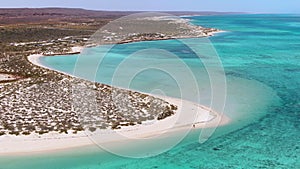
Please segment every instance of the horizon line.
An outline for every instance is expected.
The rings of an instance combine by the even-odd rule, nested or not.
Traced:
[[[273,12],[251,12],[233,11],[220,11],[206,10],[200,11],[190,10],[192,11],[186,10],[115,10],[97,9],[90,9],[78,7],[62,7],[48,6],[46,7],[0,7],[0,10],[11,9],[11,10],[16,9],[75,9],[91,11],[106,12],[186,12],[190,13],[195,12],[203,13],[206,12],[225,13],[240,14],[300,14],[300,13],[286,12],[277,12],[279,13]]]

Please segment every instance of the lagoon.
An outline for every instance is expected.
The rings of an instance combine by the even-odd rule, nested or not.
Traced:
[[[30,157],[10,157],[0,158],[1,168],[47,168],[51,169],[58,168],[165,168],[257,168],[261,167],[272,168],[298,168],[300,151],[299,147],[300,77],[300,32],[299,25],[300,15],[229,15],[227,16],[202,16],[188,17],[193,24],[216,28],[227,31],[209,38],[222,62],[225,71],[227,82],[227,96],[224,113],[234,120],[230,125],[219,127],[210,139],[202,144],[198,143],[199,131],[192,132],[178,145],[166,152],[157,156],[141,159],[132,159],[120,157],[112,154],[98,151],[96,147],[83,148],[62,152],[39,155],[34,155]],[[208,59],[206,55],[200,59],[186,46],[176,40],[166,40],[162,41],[139,42],[114,46],[96,74],[95,80],[102,83],[112,84],[112,77],[117,65],[127,58],[129,54],[145,49],[159,48],[175,54],[196,74],[196,81],[199,86],[200,100],[193,100],[193,92],[183,97],[185,99],[198,102],[205,105],[210,105],[211,99],[211,89],[208,75],[202,61]],[[129,77],[123,76],[124,81],[116,82],[117,86],[129,88],[145,92],[158,92],[163,91],[166,95],[174,97],[181,97],[175,80],[166,74],[156,70],[149,70],[141,73],[132,80],[130,86],[124,85]],[[78,55],[58,56],[43,57],[40,62],[47,67],[72,74]],[[171,64],[173,60],[163,55],[137,55],[129,59],[131,66],[126,66],[128,72],[138,66],[132,64],[137,63],[142,64],[143,60],[148,60],[152,63],[164,65]],[[184,79],[181,68],[172,69],[172,75]],[[90,53],[104,49],[97,47],[88,49]],[[93,54],[86,56],[97,59]]]

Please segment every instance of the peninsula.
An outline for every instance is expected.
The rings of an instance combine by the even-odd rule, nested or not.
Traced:
[[[197,104],[172,98],[161,97],[126,89],[122,89],[98,83],[94,83],[45,68],[38,61],[39,57],[47,55],[73,54],[80,52],[81,47],[99,45],[91,42],[88,38],[98,29],[112,20],[126,14],[117,12],[108,16],[101,12],[81,11],[80,17],[71,15],[75,9],[51,9],[17,10],[0,10],[4,17],[0,18],[0,33],[2,37],[0,45],[1,49],[0,58],[0,140],[1,144],[0,153],[16,153],[32,151],[40,151],[67,148],[68,139],[78,139],[68,147],[73,147],[91,144],[86,137],[86,131],[92,133],[98,130],[118,130],[126,132],[129,128],[136,127],[144,134],[155,133],[173,128],[190,127],[194,124],[198,127],[217,126],[223,117],[222,124],[228,123],[229,119],[207,108]],[[127,32],[123,34],[116,32],[105,32],[104,44],[127,43],[141,41],[174,39],[179,38],[193,38],[210,36],[219,31],[213,28],[205,28],[193,25],[184,19],[178,19],[147,18],[147,24],[153,24],[170,25],[166,28],[160,28],[161,31],[143,33],[135,32]],[[190,105],[188,112],[198,117],[192,121],[186,121],[175,127],[171,124],[182,110],[181,103]],[[74,109],[74,99],[86,106],[84,98],[94,95],[96,108],[87,106]],[[49,143],[50,138],[62,138],[66,140],[51,144],[50,149],[42,146]],[[24,140],[22,146],[15,146],[13,140]],[[26,19],[20,20],[15,13],[23,13]],[[151,122],[152,130],[146,130],[143,126]],[[76,91],[85,91],[74,94],[74,85],[78,87]],[[67,15],[62,20],[60,15]],[[112,99],[112,95],[118,96]]]

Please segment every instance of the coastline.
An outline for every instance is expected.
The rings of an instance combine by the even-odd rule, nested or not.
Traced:
[[[146,121],[141,124],[125,127],[117,130],[105,129],[95,133],[98,136],[103,136],[103,142],[107,143],[110,142],[116,142],[128,141],[128,139],[143,139],[151,137],[155,137],[165,133],[176,132],[180,132],[220,126],[230,123],[230,119],[224,115],[215,112],[209,108],[195,103],[175,98],[165,96],[151,95],[178,106],[178,109],[175,114],[162,120],[156,120]],[[20,136],[8,135],[0,137],[1,146],[0,151],[0,156],[9,155],[14,155],[31,154],[52,152],[61,151],[88,146],[95,146],[93,139],[93,133],[90,133],[83,131],[76,134],[66,134],[50,133],[41,135],[33,134],[27,136],[23,135]],[[39,58],[44,56],[40,54],[28,55],[28,61],[35,65],[42,67],[46,69],[54,70],[43,65],[39,62]],[[116,133],[126,137],[124,140],[116,139],[115,136]],[[82,47],[76,47],[75,50],[82,50]],[[184,115],[182,118],[182,112]],[[65,74],[64,72],[59,72]]]
[[[33,134],[27,136],[21,135],[22,136],[8,135],[0,137],[1,146],[0,149],[0,157],[8,155],[11,156],[15,156],[33,154],[40,154],[60,152],[84,147],[97,146],[98,140],[93,139],[100,136],[102,138],[100,144],[105,143],[113,143],[117,142],[120,143],[132,140],[141,139],[151,139],[164,134],[180,132],[188,132],[191,130],[221,126],[230,123],[230,119],[225,116],[212,111],[212,112],[198,104],[186,101],[185,106],[192,111],[181,113],[188,113],[183,117],[189,116],[197,111],[196,119],[186,118],[179,118],[180,112],[174,115],[162,120],[147,121],[139,125],[130,126],[116,130],[107,129],[105,130],[98,130],[93,134],[85,131],[79,132],[76,134],[66,134],[50,133],[41,135]],[[171,98],[160,97],[169,101],[175,101],[175,103],[181,102],[183,100]],[[123,140],[115,136],[122,136]],[[195,127],[192,127],[194,123]]]
[[[196,103],[188,102],[187,103],[191,111],[182,113],[188,113],[184,116],[189,116],[197,111],[197,115],[195,121],[191,122],[190,119],[181,118],[181,120],[178,120],[179,113],[162,120],[147,121],[139,125],[131,126],[116,130],[106,129],[95,133],[96,137],[103,137],[101,143],[111,143],[116,142],[120,143],[132,140],[141,139],[146,139],[159,136],[163,134],[178,132],[188,132],[191,130],[195,130],[205,128],[221,126],[230,123],[230,119],[224,115],[220,115],[215,112],[211,112]],[[76,134],[66,134],[50,133],[41,135],[33,134],[26,136],[22,135],[20,136],[8,135],[0,137],[1,146],[0,149],[0,157],[8,155],[10,156],[34,154],[40,154],[60,152],[90,146],[97,146],[98,140],[93,140],[95,136],[93,134],[83,131]],[[169,101],[181,102],[181,100],[179,99],[160,97]],[[119,139],[115,134],[122,136],[123,140]],[[194,123],[195,127],[192,127]]]
[[[80,32],[64,41],[56,40],[43,31],[52,26],[47,22],[43,23],[46,29],[39,24],[15,25],[13,31],[11,42],[16,42],[20,39],[26,41],[32,38],[36,43],[17,46],[5,42],[7,33],[3,39],[3,46],[0,61],[1,73],[20,76],[16,81],[0,83],[1,112],[0,137],[0,151],[4,150],[0,157],[0,164],[2,169],[63,168],[76,169],[93,168],[126,168],[130,169],[141,168],[270,168],[293,168],[299,164],[300,149],[298,149],[299,123],[297,115],[300,110],[300,93],[295,92],[298,86],[300,71],[297,66],[298,50],[295,45],[298,41],[293,37],[300,32],[296,23],[300,16],[276,14],[268,15],[248,15],[230,16],[221,14],[218,16],[190,17],[192,24],[215,27],[226,31],[207,38],[213,42],[225,70],[226,82],[226,93],[224,112],[220,109],[224,104],[218,104],[222,98],[214,95],[221,95],[219,90],[210,90],[211,84],[203,66],[198,66],[197,58],[193,58],[176,40],[170,40],[151,42],[137,42],[127,45],[118,45],[108,61],[119,61],[127,55],[142,48],[158,47],[166,49],[186,60],[190,69],[195,70],[196,75],[196,81],[200,86],[199,91],[201,98],[199,103],[225,114],[231,120],[226,125],[216,128],[200,129],[192,129],[181,142],[167,150],[157,149],[162,153],[157,155],[152,153],[158,146],[169,145],[174,140],[174,136],[183,135],[184,131],[183,126],[172,130],[165,141],[146,140],[149,146],[139,147],[139,141],[110,142],[106,144],[114,148],[121,147],[124,153],[110,151],[100,144],[95,144],[88,133],[71,129],[74,127],[65,127],[70,134],[60,133],[60,125],[46,134],[35,134],[38,130],[30,130],[25,127],[29,124],[39,127],[37,123],[49,120],[55,121],[71,118],[59,117],[54,114],[70,115],[70,107],[56,105],[57,103],[68,104],[71,100],[64,88],[71,89],[68,85],[74,86],[72,82],[87,84],[89,89],[93,89],[92,83],[76,79],[58,72],[43,68],[29,62],[27,56],[34,54],[44,54],[38,61],[45,66],[75,75],[72,70],[74,63],[79,54],[71,55],[65,55],[74,46],[84,46],[88,44],[80,40],[85,37],[87,41],[90,36],[80,36],[85,32]],[[120,84],[126,88],[131,88],[155,94],[166,94],[180,98],[180,93],[176,88],[174,81],[161,81],[159,72],[149,72],[148,76],[142,76],[132,85]],[[135,63],[147,62],[141,57],[132,58],[132,63],[120,73],[126,77],[117,79],[116,83],[125,82]],[[165,57],[150,53],[145,56],[149,61],[166,66],[171,63],[169,58],[160,63],[160,59]],[[67,20],[64,24],[60,26],[55,19],[52,31],[54,36],[70,31],[61,29],[73,23]],[[87,51],[83,51],[81,55],[91,53],[96,55],[102,51],[101,47],[89,50],[87,45]],[[187,79],[176,65],[173,75],[178,75],[179,80]],[[82,24],[89,18],[78,18],[79,31],[88,28]],[[139,151],[147,154],[141,158],[127,158],[131,153],[135,154]],[[196,101],[194,93],[183,93],[184,99]],[[212,63],[209,55],[201,55],[200,47],[196,52],[200,51],[201,60]],[[195,44],[202,41],[199,37],[183,40]],[[109,79],[99,74],[98,81],[110,84]],[[60,56],[50,56],[51,51],[64,54]],[[109,72],[109,64],[104,67],[104,75]],[[4,124],[14,125],[16,130],[8,128]],[[282,39],[277,43],[269,43],[275,39]],[[39,119],[39,114],[45,114],[46,118]],[[21,130],[17,128],[18,123],[25,128]],[[102,19],[98,20],[89,24],[101,23]],[[31,30],[37,28],[33,34],[27,34]],[[3,29],[6,33],[9,28],[4,25]],[[19,136],[9,131],[19,131]],[[43,124],[53,126],[51,121]],[[18,36],[22,31],[26,37]],[[30,131],[31,135],[26,136],[26,131]],[[35,118],[29,122],[30,115]],[[71,27],[70,32],[78,29]],[[119,62],[108,62],[117,65]],[[271,22],[261,22],[267,19]],[[46,45],[53,40],[52,45]],[[88,56],[96,60],[95,56]],[[83,64],[86,58],[82,57]],[[218,82],[215,87],[221,86]],[[43,8],[40,13],[45,13]],[[192,85],[187,82],[187,87]],[[154,82],[159,82],[156,86]],[[124,134],[130,136],[128,132]]]
[[[227,117],[199,104],[180,99],[163,96],[153,95],[146,93],[145,94],[161,99],[178,106],[178,109],[175,114],[168,117],[162,120],[149,120],[133,126],[127,126],[123,128],[115,130],[109,129],[101,130],[100,134],[103,135],[103,140],[105,143],[127,141],[132,138],[137,139],[143,139],[151,137],[155,137],[165,133],[186,131],[220,126],[228,124],[231,120]],[[88,133],[85,131],[81,131],[76,134],[67,134],[49,133],[41,135],[35,134],[14,136],[16,135],[6,135],[0,137],[1,146],[0,149],[0,156],[9,155],[16,155],[31,154],[52,152],[61,151],[88,146],[95,146],[95,142],[91,139],[94,133]],[[55,70],[41,64],[39,60],[42,57],[56,55],[65,55],[80,54],[84,48],[83,46],[73,46],[69,52],[57,53],[34,54],[27,56],[27,61],[34,65],[41,67],[45,69],[61,73],[68,76],[74,77],[73,75],[67,74],[64,72]],[[190,35],[188,36],[180,36],[165,37],[160,39],[156,37],[141,37],[137,39],[128,39],[125,41],[121,41],[121,43],[128,43],[144,41],[177,39],[194,38],[200,38],[212,36],[215,34],[225,32],[216,29],[208,28],[202,28],[208,32],[205,32],[199,36]],[[115,132],[125,137],[126,136],[124,140],[119,140],[114,137]],[[182,111],[185,117],[180,116]],[[134,90],[126,89],[132,91]],[[138,91],[136,92],[143,93]]]

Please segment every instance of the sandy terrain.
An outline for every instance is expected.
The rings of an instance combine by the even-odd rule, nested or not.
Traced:
[[[0,137],[0,155],[14,154],[33,153],[53,151],[85,146],[95,144],[93,138],[101,137],[101,143],[106,143],[116,141],[128,141],[128,139],[143,139],[161,135],[162,134],[168,132],[177,132],[193,130],[200,128],[214,127],[226,124],[230,122],[230,119],[210,109],[199,104],[175,98],[172,98],[164,96],[160,96],[154,95],[174,105],[179,106],[175,114],[162,120],[153,120],[144,122],[138,125],[123,127],[121,129],[113,130],[109,129],[101,130],[97,129],[94,133],[86,132],[80,132],[76,134],[64,134],[50,133],[41,135],[33,134],[27,136],[23,135],[18,136],[8,135]],[[39,63],[39,59],[43,55],[32,55],[27,58],[33,64],[49,69]],[[72,49],[77,51],[82,49],[79,47]],[[99,144],[98,140],[95,141]]]
[[[128,141],[130,139],[145,139],[155,137],[167,132],[186,132],[200,128],[213,127],[224,125],[230,122],[228,118],[210,110],[210,109],[202,106],[198,104],[173,98],[161,96],[165,100],[179,106],[179,108],[175,115],[162,120],[147,121],[139,125],[125,127],[121,129],[115,130],[108,129],[104,130],[98,130],[94,133],[86,132],[80,132],[76,134],[64,134],[50,133],[41,135],[33,134],[26,136],[23,135],[17,136],[8,135],[0,137],[0,155],[19,155],[31,153],[42,153],[69,149],[79,147],[92,145],[96,143],[100,144],[104,143]],[[99,141],[98,137],[102,137],[101,141]]]

